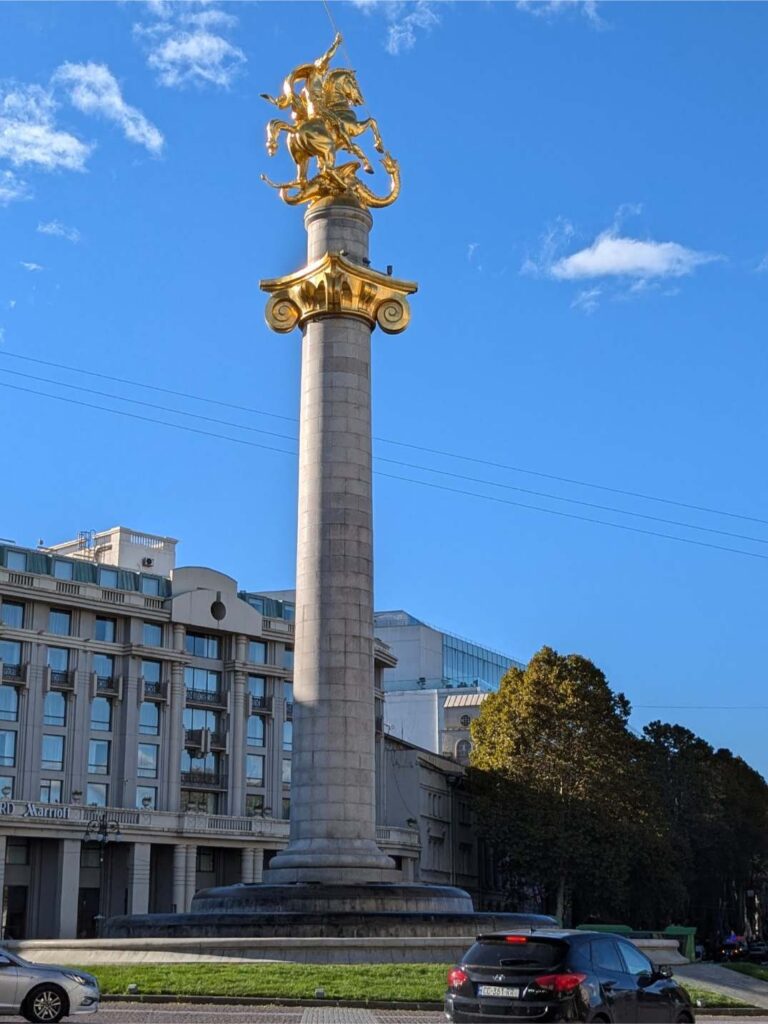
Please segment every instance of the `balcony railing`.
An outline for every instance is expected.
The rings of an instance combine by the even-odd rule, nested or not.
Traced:
[[[292,720],[294,712],[294,701],[286,701],[285,706],[285,716],[287,720]]]
[[[213,691],[189,688],[186,692],[187,703],[195,703],[213,705],[223,705],[225,701],[221,691]]]
[[[154,681],[143,679],[143,692],[145,698],[165,698],[165,686],[160,680]]]
[[[251,714],[254,714],[265,711],[270,712],[272,711],[272,697],[261,695],[250,695],[250,702]]]
[[[203,745],[203,729],[193,729],[191,730],[185,730],[184,740],[186,748],[201,749]]]
[[[224,749],[226,745],[226,735],[220,732],[212,731],[210,734],[210,746],[214,749]]]
[[[118,689],[118,680],[112,676],[96,676],[96,691],[100,693],[116,693]]]
[[[52,688],[72,690],[74,687],[74,680],[73,673],[69,670],[58,670],[50,669],[50,684]]]
[[[23,664],[13,664],[2,662],[2,678],[3,682],[24,682],[26,678],[26,666]]]
[[[213,771],[181,771],[181,778],[182,785],[215,788],[223,788],[223,779],[219,772]]]

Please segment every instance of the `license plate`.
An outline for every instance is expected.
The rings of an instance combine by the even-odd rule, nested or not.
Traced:
[[[512,999],[518,999],[520,995],[520,991],[519,987],[513,987],[490,985],[479,985],[478,990],[478,996],[483,997],[496,997]]]

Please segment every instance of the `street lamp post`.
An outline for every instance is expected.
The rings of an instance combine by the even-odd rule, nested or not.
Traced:
[[[87,821],[83,842],[99,842],[99,911],[105,903],[104,882],[104,864],[105,850],[107,843],[119,840],[121,834],[118,821],[109,818],[105,810],[102,814]],[[101,931],[101,924],[105,915],[101,912],[95,917],[97,937]]]

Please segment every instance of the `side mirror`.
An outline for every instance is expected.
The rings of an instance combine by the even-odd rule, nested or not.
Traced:
[[[672,966],[668,965],[658,965],[656,971],[657,975],[662,978],[666,978],[668,979],[673,977],[673,970]]]
[[[636,977],[637,984],[640,988],[649,986],[655,982],[658,978],[658,974],[652,973],[649,971],[644,971]]]

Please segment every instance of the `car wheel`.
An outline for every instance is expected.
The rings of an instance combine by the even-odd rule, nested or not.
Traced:
[[[64,1017],[68,1010],[65,994],[62,989],[54,985],[41,985],[30,992],[24,1002],[22,1009],[23,1016],[33,1024],[56,1024]]]

